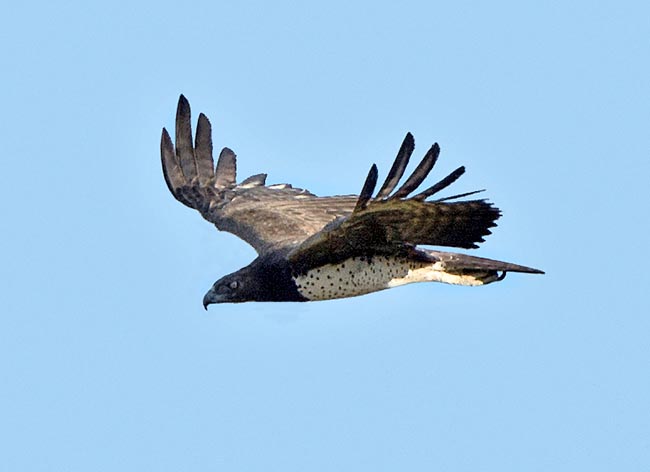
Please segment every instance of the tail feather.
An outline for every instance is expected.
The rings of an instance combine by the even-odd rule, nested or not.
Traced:
[[[541,270],[516,264],[463,254],[451,253],[439,251],[419,249],[419,252],[425,253],[426,255],[439,261],[443,264],[446,271],[453,272],[478,271],[514,272],[536,274],[544,274],[545,272]]]

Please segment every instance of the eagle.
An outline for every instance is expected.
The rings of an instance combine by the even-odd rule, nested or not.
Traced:
[[[166,128],[162,129],[161,156],[164,179],[173,196],[183,204],[194,209],[220,230],[232,233],[251,245],[259,255],[249,265],[216,281],[203,298],[204,309],[210,304],[271,301],[302,302],[352,297],[412,283],[429,281],[468,286],[479,286],[502,280],[508,272],[543,274],[541,270],[501,261],[418,247],[422,245],[474,249],[492,232],[501,211],[486,199],[465,199],[481,190],[439,198],[432,198],[456,181],[466,170],[462,166],[430,187],[415,193],[434,167],[440,152],[438,144],[431,146],[409,177],[398,187],[414,149],[414,137],[408,132],[385,179],[377,193],[378,169],[373,164],[358,195],[341,195],[322,197],[288,184],[266,185],[266,174],[256,174],[237,183],[235,153],[227,147],[222,149],[214,166],[211,124],[205,114],[200,113],[193,138],[189,101],[181,94],[177,107],[174,144]]]

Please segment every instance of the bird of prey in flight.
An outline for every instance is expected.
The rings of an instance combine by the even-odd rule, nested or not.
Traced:
[[[161,143],[162,166],[166,183],[174,197],[185,205],[197,210],[220,230],[232,233],[250,244],[259,256],[247,266],[218,280],[203,298],[203,305],[255,301],[316,301],[357,296],[410,283],[430,281],[469,286],[483,285],[502,280],[507,272],[542,274],[540,270],[505,262],[417,247],[421,245],[443,246],[469,249],[477,246],[496,224],[501,211],[484,199],[464,199],[477,191],[440,198],[431,198],[459,178],[466,170],[462,167],[423,191],[414,194],[433,168],[440,151],[438,144],[434,144],[404,183],[397,188],[414,148],[414,138],[408,133],[386,178],[379,190],[375,192],[378,175],[377,166],[372,166],[359,195],[319,197],[308,191],[286,184],[266,185],[266,174],[254,175],[238,183],[236,179],[236,155],[228,148],[223,148],[214,166],[210,122],[204,114],[200,114],[193,140],[189,102],[181,94],[177,108],[174,145],[168,132],[163,127]]]

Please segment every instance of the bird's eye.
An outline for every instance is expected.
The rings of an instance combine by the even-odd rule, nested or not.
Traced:
[[[230,286],[231,289],[237,289],[239,287],[239,283],[236,281],[232,281],[229,286]]]

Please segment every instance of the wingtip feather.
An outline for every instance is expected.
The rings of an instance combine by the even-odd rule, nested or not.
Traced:
[[[161,138],[161,160],[164,179],[168,188],[174,197],[185,205],[191,206],[187,200],[182,196],[178,190],[180,188],[185,184],[185,178],[181,167],[178,162],[177,157],[174,151],[174,146],[170,136],[166,128],[163,128]]]
[[[189,102],[185,96],[183,95],[185,94],[180,94],[177,107],[177,114],[185,113],[189,113],[190,111],[190,107]]]
[[[211,124],[208,118],[201,112],[198,119],[195,140],[195,150],[194,155],[196,162],[196,166],[199,180],[202,185],[207,185],[210,179],[214,177],[215,170],[213,157],[212,132]]]
[[[214,185],[218,188],[223,188],[231,186],[236,183],[236,155],[229,147],[224,147],[221,151],[218,160],[215,172],[216,181]]]
[[[408,131],[401,145],[394,162],[383,184],[375,198],[380,199],[387,197],[391,193],[402,177],[414,150],[415,145],[413,135]]]
[[[434,194],[439,192],[455,182],[459,178],[464,174],[466,170],[464,166],[460,166],[446,177],[437,183],[430,187],[424,191],[418,194],[413,197],[414,199],[423,200],[429,197]]]
[[[436,142],[427,152],[422,160],[406,181],[391,198],[404,198],[413,191],[423,182],[434,166],[440,154],[440,146]]]
[[[197,165],[194,153],[194,149],[192,136],[191,115],[190,104],[182,93],[178,103],[177,110],[175,132],[175,136],[176,154],[184,175],[189,181],[198,175]]]
[[[376,164],[373,164],[368,174],[361,191],[355,207],[354,211],[358,211],[362,210],[366,208],[367,204],[371,198],[377,183],[378,175],[378,170]]]

